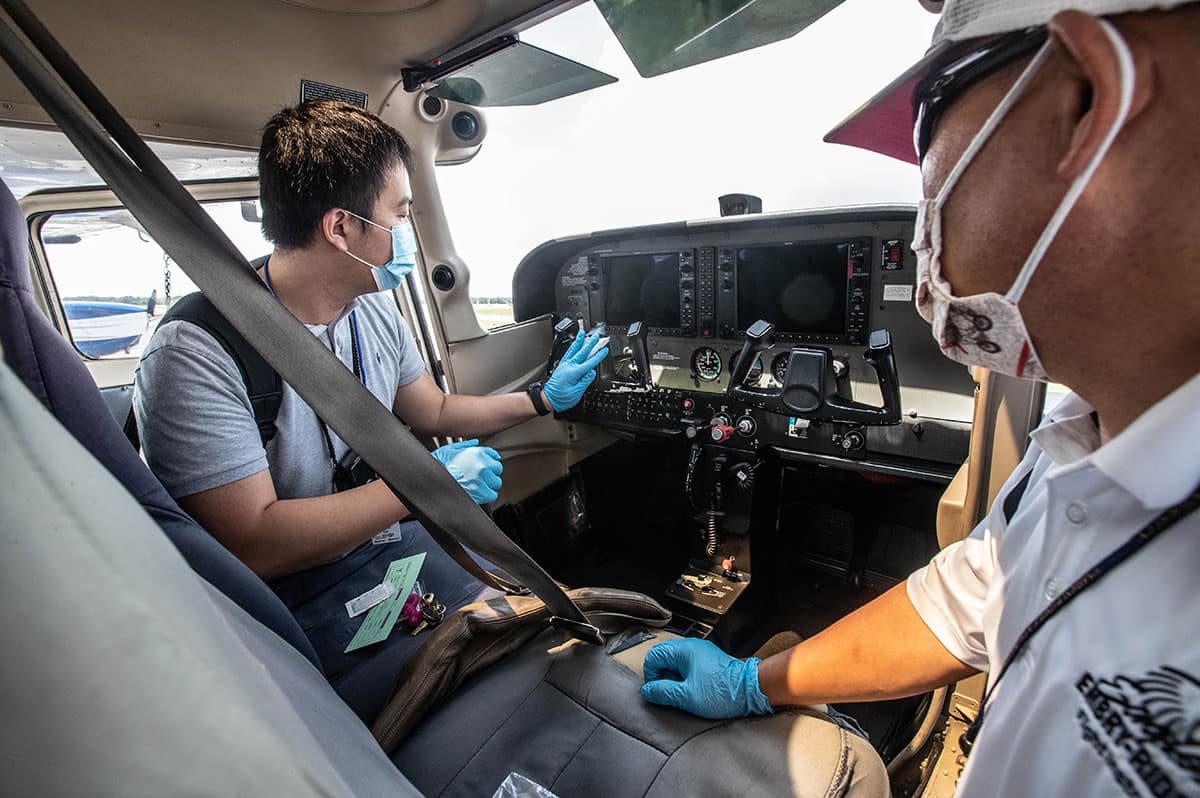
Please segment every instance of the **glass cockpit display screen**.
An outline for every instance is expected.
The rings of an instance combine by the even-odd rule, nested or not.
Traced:
[[[605,304],[605,321],[611,324],[626,325],[639,320],[647,327],[678,328],[680,323],[679,253],[615,255],[606,259],[607,273]]]
[[[774,323],[777,332],[785,334],[841,334],[846,328],[848,243],[828,244],[784,244],[740,248],[737,253],[737,300],[739,329],[744,330],[760,318]]]

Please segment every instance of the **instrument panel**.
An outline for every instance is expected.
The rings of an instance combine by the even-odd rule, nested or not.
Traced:
[[[600,320],[618,329],[639,320],[655,336],[737,339],[756,321],[765,317],[775,323],[778,339],[789,342],[865,344],[871,276],[867,255],[873,241],[860,237],[853,240],[760,242],[746,241],[744,246],[710,246],[666,250],[626,251],[618,249],[585,252],[564,266],[558,282],[563,291],[562,304],[567,314],[581,320]]]
[[[563,417],[626,433],[683,436],[740,449],[772,448],[782,455],[848,467],[948,480],[967,457],[975,385],[966,369],[942,356],[914,307],[915,259],[910,250],[915,207],[886,206],[749,216],[603,232],[545,244],[525,259],[513,281],[516,297],[522,282],[540,278],[554,293],[517,309],[518,318],[551,309],[560,320],[564,340],[580,328],[604,327],[611,353],[580,405]],[[871,344],[887,339],[903,410],[878,423],[859,413],[856,422],[799,410],[796,370],[808,368],[808,383],[852,406],[876,405],[887,399]],[[758,322],[768,322],[774,332],[750,352],[746,333]],[[754,359],[737,387],[729,384],[745,346]],[[783,401],[756,401],[783,392]]]

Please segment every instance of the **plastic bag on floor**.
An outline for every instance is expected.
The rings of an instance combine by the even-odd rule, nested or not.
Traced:
[[[513,772],[507,777],[493,794],[492,798],[558,798],[553,793],[538,784],[518,773]]]

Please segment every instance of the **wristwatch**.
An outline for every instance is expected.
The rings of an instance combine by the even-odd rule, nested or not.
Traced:
[[[543,381],[538,381],[531,384],[527,389],[527,393],[538,416],[544,416],[549,414],[551,410],[543,399],[542,395],[543,385]]]

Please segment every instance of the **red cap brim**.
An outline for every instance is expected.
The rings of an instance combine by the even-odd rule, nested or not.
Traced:
[[[919,164],[913,138],[913,94],[917,85],[928,73],[931,65],[946,48],[948,43],[930,50],[924,57],[869,100],[825,136],[823,141],[862,148],[912,164]]]

